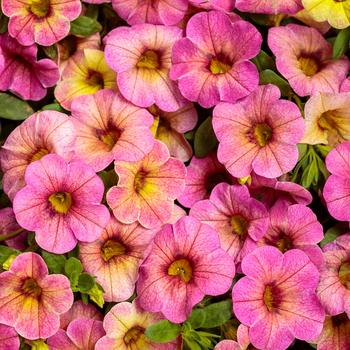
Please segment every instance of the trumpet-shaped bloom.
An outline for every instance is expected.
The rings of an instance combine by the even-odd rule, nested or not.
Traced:
[[[128,224],[138,221],[143,226],[147,228],[153,228],[158,227],[166,223],[171,217],[174,206],[174,201],[183,190],[185,183],[186,169],[183,163],[175,158],[171,158],[167,147],[159,141],[155,141],[152,151],[141,160],[137,162],[131,162],[115,161],[115,171],[119,177],[118,185],[111,188],[107,194],[107,201],[112,210],[115,217],[123,223]]]
[[[303,136],[304,128],[304,122],[299,109],[294,103],[284,100],[280,100],[280,91],[276,86],[269,84],[260,87],[249,96],[235,104],[221,103],[216,106],[213,113],[213,128],[219,141],[218,160],[225,165],[226,169],[235,177],[242,177],[249,176],[253,169],[256,174],[269,178],[273,178],[281,175],[293,169],[298,160],[298,151],[296,145]]]
[[[258,85],[258,73],[255,65],[248,60],[257,55],[260,49],[262,39],[260,34],[254,26],[247,22],[239,20],[232,23],[230,17],[221,11],[199,12],[189,20],[186,29],[186,37],[178,41],[174,46],[172,56],[173,65],[170,71],[171,78],[178,81],[181,94],[191,101],[197,102],[202,106],[206,108],[212,107],[220,101],[234,102],[250,94]]]
[[[24,46],[20,45],[17,41],[6,34],[0,34],[0,90],[3,91],[9,90],[23,99],[36,101],[42,99],[46,94],[47,88],[55,85],[59,79],[59,71],[57,65],[51,60],[46,58],[37,60],[37,52],[38,50],[36,45]]]
[[[239,11],[246,12],[254,13],[275,14],[294,14],[303,9],[303,7],[300,0],[236,0],[236,7]]]
[[[162,344],[151,342],[144,334],[146,328],[162,319],[159,314],[150,313],[142,310],[134,303],[122,302],[112,307],[112,308],[104,318],[103,325],[107,335],[98,341],[95,348],[97,350],[131,350],[135,349],[150,350],[175,350],[177,345],[173,343],[175,342]]]
[[[96,277],[97,281],[104,289],[104,300],[109,302],[113,301],[118,302],[127,300],[132,296],[135,288],[135,284],[138,277],[138,269],[144,257],[144,252],[154,236],[154,232],[144,228],[137,223],[126,225],[119,222],[114,218],[111,219],[99,238],[95,241],[91,243],[80,243],[80,258],[85,270]]]
[[[154,106],[150,106],[149,111],[154,115],[154,122],[152,127],[152,131],[155,138],[163,142],[168,148],[170,155],[183,161],[184,162],[188,161],[192,156],[192,147],[186,139],[183,134],[191,130],[196,126],[198,117],[195,107],[192,103],[189,103],[175,112],[165,112]]]
[[[116,77],[114,71],[110,69],[105,60],[103,51],[92,49],[85,49],[82,51],[77,53],[75,58],[69,62],[62,73],[61,80],[57,85],[55,89],[55,97],[64,108],[70,110],[73,99],[79,96],[93,94],[98,91],[104,89],[114,89]]]
[[[249,329],[246,325],[240,324],[237,330],[237,342],[232,340],[224,340],[218,343],[214,349],[215,350],[247,350],[249,349],[254,350],[254,349],[250,343],[249,334]]]
[[[154,140],[150,130],[153,120],[152,115],[145,110],[131,104],[122,97],[111,90],[102,90],[92,95],[88,95],[79,97],[74,100],[71,106],[72,114],[72,121],[75,126],[77,134],[75,148],[76,156],[93,167],[95,171],[100,171],[107,167],[113,160],[132,161],[137,161],[143,158],[146,154],[152,150]]]
[[[23,45],[27,46],[36,43],[45,46],[49,46],[54,44],[68,35],[70,28],[70,22],[78,17],[82,9],[80,0],[62,0],[58,1],[50,0],[28,0],[24,1],[16,0],[2,0],[2,10],[4,14],[10,18],[8,29],[11,36],[15,38]]]
[[[151,312],[160,312],[171,322],[179,323],[185,321],[195,304],[199,303],[205,295],[219,295],[224,293],[230,288],[235,272],[235,267],[232,259],[225,251],[221,249],[218,234],[213,228],[206,224],[202,224],[195,218],[186,216],[180,219],[173,225],[166,225],[158,232],[140,269],[140,275],[137,285],[138,303],[144,309]]]
[[[59,328],[59,315],[67,311],[71,306],[73,302],[73,293],[70,287],[70,283],[67,277],[59,274],[52,275],[48,275],[48,270],[44,261],[38,254],[29,252],[21,254],[12,262],[9,270],[0,274],[0,321],[1,323],[15,328],[16,332],[23,337],[29,339],[48,338],[57,332]]]
[[[256,242],[262,238],[268,227],[268,213],[264,205],[255,199],[250,197],[247,187],[238,185],[229,185],[225,183],[221,183],[214,188],[209,199],[197,202],[191,208],[190,215],[196,218],[202,222],[211,226],[218,232],[222,248],[232,256],[236,263],[240,262],[244,256],[251,252],[256,246]]]
[[[349,69],[349,61],[345,56],[338,59],[332,59],[332,46],[322,35],[319,31],[314,28],[293,24],[285,26],[270,28],[268,36],[268,44],[271,50],[276,57],[276,65],[279,72],[286,78],[293,89],[299,96],[306,96],[315,94],[317,92],[338,92],[340,85],[346,77]]]
[[[29,165],[25,174],[26,186],[18,192],[13,202],[13,206],[17,221],[23,227],[36,233],[35,237],[36,241],[41,248],[54,253],[64,253],[73,249],[78,241],[89,242],[96,240],[102,232],[108,221],[110,216],[107,208],[100,204],[103,196],[104,188],[102,181],[95,173],[92,168],[79,161],[73,161],[69,163],[59,156],[51,154]]]
[[[111,68],[117,72],[117,84],[120,91],[127,100],[140,107],[149,107],[154,104],[164,111],[171,112],[176,111],[184,106],[185,102],[178,89],[176,83],[170,80],[169,75],[169,71],[171,64],[171,51],[175,42],[182,37],[182,31],[178,27],[147,24],[139,24],[132,27],[120,27],[115,29],[108,34],[105,41],[106,45],[105,52],[107,61]]]
[[[16,350],[20,348],[20,341],[18,335],[14,329],[14,328],[1,324],[0,325],[0,350]]]
[[[266,246],[257,249],[252,253],[244,258],[242,262],[242,270],[246,276],[239,280],[233,288],[233,309],[236,316],[241,322],[249,327],[249,337],[252,345],[260,349],[273,350],[284,350],[293,342],[294,338],[309,341],[313,340],[320,335],[325,317],[324,311],[317,298],[315,291],[319,278],[319,272],[309,259],[306,254],[296,248],[283,254],[275,247]]]
[[[323,190],[323,195],[327,205],[327,207],[331,215],[338,220],[343,221],[350,221],[350,214],[347,209],[350,205],[350,142],[344,142],[340,144],[327,155],[326,160],[326,164],[327,168],[331,174],[327,180]]]
[[[50,153],[55,153],[63,157],[67,160],[71,159],[74,153],[74,145],[76,137],[73,123],[68,116],[62,113],[54,111],[43,111],[32,115],[28,118],[15,129],[6,140],[1,150],[0,157],[1,167],[4,173],[3,180],[3,189],[12,201],[17,192],[25,185],[24,176],[27,166],[33,162]]]

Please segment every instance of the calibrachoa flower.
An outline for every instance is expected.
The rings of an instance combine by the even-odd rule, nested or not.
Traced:
[[[294,338],[310,341],[318,337],[321,333],[325,316],[324,311],[317,298],[315,291],[319,278],[319,273],[306,254],[296,248],[283,254],[275,247],[266,246],[259,248],[242,260],[242,270],[246,276],[239,280],[233,288],[233,309],[236,316],[241,322],[249,327],[249,337],[252,345],[260,349],[272,350],[280,350],[285,349],[293,342]]]
[[[19,255],[12,263],[9,270],[0,274],[0,323],[14,327],[17,333],[23,337],[29,339],[46,338],[51,336],[57,332],[59,328],[59,315],[67,311],[71,306],[73,302],[73,293],[70,287],[70,283],[67,277],[59,274],[52,275],[48,275],[48,270],[44,261],[38,254],[29,252]]]
[[[98,341],[95,348],[97,350],[131,350],[135,349],[150,350],[175,350],[177,346],[173,343],[160,344],[151,342],[145,335],[144,332],[146,328],[162,319],[160,315],[143,311],[136,306],[135,302],[131,303],[127,302],[122,302],[112,307],[112,308],[104,318],[103,325],[107,335]]]
[[[170,112],[175,111],[182,107],[185,102],[178,89],[176,84],[169,79],[169,71],[171,64],[171,51],[175,42],[182,37],[182,32],[178,27],[147,24],[141,24],[130,27],[120,27],[113,30],[107,36],[105,41],[106,45],[105,51],[107,63],[117,72],[117,84],[120,91],[127,100],[140,107],[149,107],[154,104],[164,111]]]
[[[173,65],[170,72],[171,78],[179,81],[179,87],[182,94],[191,101],[197,102],[202,106],[206,108],[212,107],[220,101],[234,102],[248,95],[257,87],[259,79],[257,70],[254,64],[247,60],[257,55],[260,49],[262,39],[260,34],[254,26],[247,22],[239,20],[232,23],[230,17],[219,11],[197,13],[189,21],[186,28],[186,37],[178,41],[174,46],[172,56]]]
[[[24,178],[25,171],[28,165],[33,162],[50,153],[55,153],[63,157],[67,160],[71,159],[74,153],[74,145],[76,137],[73,123],[68,116],[62,113],[54,111],[43,111],[32,115],[16,128],[10,135],[2,147],[0,154],[1,167],[4,173],[3,180],[3,185],[4,191],[12,201],[17,192],[25,185]]]
[[[37,60],[37,52],[38,50],[36,45],[24,46],[20,45],[17,41],[6,34],[0,34],[0,90],[3,91],[9,90],[23,99],[36,101],[42,99],[46,94],[47,88],[55,85],[59,79],[59,71],[57,65],[51,60],[46,58]]]
[[[62,0],[58,1],[50,0],[28,0],[24,1],[16,0],[2,0],[2,10],[4,14],[10,18],[8,29],[11,36],[16,38],[22,45],[31,45],[35,42],[44,46],[49,46],[59,41],[69,34],[70,26],[70,22],[78,17],[82,9],[80,0]]]
[[[143,158],[146,154],[152,150],[154,140],[150,130],[153,120],[152,115],[145,110],[135,106],[128,102],[121,96],[111,90],[102,90],[92,95],[88,95],[79,97],[74,100],[71,106],[72,114],[72,121],[75,126],[77,134],[75,149],[77,157],[81,159],[93,167],[96,172],[105,169],[113,160],[133,161],[137,161]]]
[[[16,350],[20,348],[20,341],[18,335],[15,330],[11,327],[1,324],[0,325],[0,350]]]
[[[237,334],[237,342],[232,340],[224,340],[220,342],[215,346],[214,350],[252,350],[256,349],[250,344],[249,333],[248,335],[249,328],[242,324],[238,327]]]
[[[320,32],[313,28],[294,24],[290,24],[285,26],[270,28],[268,36],[268,44],[271,50],[276,57],[276,65],[278,70],[288,81],[293,90],[300,96],[306,96],[315,94],[317,92],[338,92],[340,85],[346,77],[349,69],[349,61],[345,56],[338,59],[332,59],[332,45],[324,38]]]
[[[174,206],[174,201],[183,190],[185,183],[186,170],[184,165],[181,161],[170,157],[167,147],[159,141],[155,141],[152,151],[141,160],[137,162],[131,162],[115,161],[115,170],[119,178],[118,185],[111,188],[107,194],[107,201],[112,210],[115,217],[123,223],[128,224],[138,221],[143,226],[147,228],[153,228],[158,227],[167,222],[170,218],[172,214]]]
[[[35,238],[41,248],[54,253],[65,253],[76,247],[77,241],[90,242],[97,239],[106,225],[110,216],[107,208],[100,204],[103,196],[104,188],[102,181],[95,173],[91,167],[80,161],[73,161],[68,163],[58,155],[50,154],[29,165],[25,174],[26,186],[18,192],[13,202],[13,206],[17,221],[23,227],[36,233]]]
[[[277,14],[295,14],[303,8],[300,0],[267,0],[236,0],[236,8],[241,11],[246,12],[254,13]]]
[[[185,321],[191,312],[193,306],[201,301],[205,295],[222,295],[230,288],[235,272],[235,267],[233,261],[228,254],[221,249],[218,235],[216,231],[208,225],[200,223],[196,218],[186,216],[180,219],[173,225],[166,225],[158,232],[140,269],[140,275],[137,285],[138,303],[143,309],[153,312],[161,312],[171,322],[179,323]]]
[[[327,155],[326,160],[326,164],[327,168],[331,174],[327,180],[323,190],[323,195],[327,205],[327,207],[331,215],[338,220],[343,221],[350,221],[350,213],[347,209],[350,204],[350,142],[344,142],[340,144]]]
[[[277,177],[293,169],[298,160],[298,150],[296,145],[302,137],[304,130],[304,122],[299,109],[294,103],[284,100],[280,100],[280,91],[276,86],[269,84],[260,87],[249,96],[235,104],[219,103],[215,108],[213,114],[213,128],[219,141],[218,156],[219,161],[224,164],[227,170],[235,177],[244,177],[250,175],[253,169],[256,174],[269,178]]]
[[[104,288],[104,300],[118,302],[127,300],[132,296],[135,288],[135,284],[138,277],[138,269],[144,257],[144,252],[150,243],[154,235],[153,231],[144,228],[137,223],[126,225],[119,222],[114,218],[111,219],[99,238],[95,241],[91,243],[81,243],[79,256],[83,265],[85,270],[96,277],[98,283]]]
[[[256,248],[256,242],[262,238],[268,227],[268,212],[263,204],[250,196],[249,192],[246,186],[236,185],[231,186],[225,183],[221,183],[214,188],[209,199],[197,202],[191,208],[190,215],[211,226],[219,233],[221,247],[231,255],[237,264],[242,258]]]
[[[191,130],[196,126],[198,117],[195,107],[192,103],[189,103],[175,112],[165,112],[154,106],[150,106],[149,111],[154,115],[154,122],[151,130],[156,138],[166,144],[169,150],[170,155],[183,161],[184,162],[188,161],[192,156],[192,147],[186,139],[183,134]]]
[[[55,97],[64,108],[70,110],[73,99],[79,96],[93,94],[98,91],[104,89],[115,89],[115,75],[114,71],[110,69],[105,60],[104,52],[96,49],[85,49],[78,53],[74,59],[69,62],[62,73],[61,80],[57,85],[55,91]]]

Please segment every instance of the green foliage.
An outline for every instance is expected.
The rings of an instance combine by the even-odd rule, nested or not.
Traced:
[[[260,84],[264,85],[268,84],[272,84],[275,85],[280,89],[282,96],[286,97],[290,97],[293,93],[291,88],[286,80],[281,77],[276,73],[270,69],[267,69],[260,72]]]
[[[20,251],[6,246],[0,245],[0,265],[1,265],[12,255],[18,256],[21,252]]]
[[[216,147],[218,142],[213,129],[212,124],[212,117],[208,117],[198,128],[194,136],[194,150],[195,156],[200,158],[204,157]]]
[[[100,23],[95,19],[90,17],[84,16],[79,16],[76,20],[72,21],[71,24],[70,34],[71,34],[82,37],[86,37],[101,31],[102,27]]]
[[[153,324],[146,329],[145,334],[149,339],[157,343],[166,343],[175,339],[180,333],[182,329],[180,325],[172,323],[167,320],[162,320],[158,322],[154,324]]]
[[[261,72],[265,70],[273,70],[276,68],[275,65],[273,58],[268,55],[265,51],[261,50],[259,54],[254,58],[252,60],[253,62],[257,67],[260,73]]]
[[[33,110],[28,103],[18,98],[13,96],[6,93],[0,93],[0,118],[12,120],[23,120],[35,112]]]
[[[65,268],[66,259],[64,255],[60,255],[51,253],[44,251],[43,250],[42,255],[42,256],[46,263],[51,274],[52,273],[59,274],[63,273],[63,272]]]
[[[338,35],[337,35],[333,45],[333,58],[335,59],[339,58],[346,53],[346,52],[349,48],[350,34],[350,27],[349,27],[339,31]]]

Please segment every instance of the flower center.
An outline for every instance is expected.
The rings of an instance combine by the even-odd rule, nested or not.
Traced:
[[[67,214],[67,213],[72,205],[72,198],[70,193],[66,192],[58,192],[51,195],[50,195],[49,199],[48,199],[52,206],[52,207],[57,213],[62,214]]]
[[[33,278],[27,278],[24,282],[22,286],[22,291],[27,295],[33,297],[38,297],[40,296],[42,291],[40,287],[37,283]]]
[[[44,17],[48,14],[50,7],[50,0],[31,0],[29,4],[30,4],[30,12],[36,16],[42,18],[40,17]]]
[[[103,89],[104,87],[104,81],[103,77],[101,73],[93,70],[89,70],[86,79],[88,85],[96,87],[99,89]]]
[[[116,241],[111,240],[107,240],[104,244],[101,249],[101,253],[102,257],[106,262],[115,257],[123,255],[126,251],[126,247],[122,244]]]
[[[46,155],[50,153],[49,152],[47,149],[41,148],[32,156],[30,163],[31,162],[33,162],[39,160]]]
[[[262,147],[266,146],[266,144],[268,144],[272,137],[272,128],[268,125],[265,123],[260,123],[256,125],[254,129],[254,137],[259,146]]]
[[[130,345],[132,348],[131,344],[136,345],[143,345],[141,344],[136,344],[139,343],[144,342],[144,328],[143,328],[139,326],[136,326],[127,331],[123,339],[125,344],[128,345]],[[140,346],[136,347],[135,345],[135,348],[141,348]]]
[[[303,57],[303,56],[298,59],[300,69],[303,71],[306,76],[312,76],[316,74],[318,72],[319,68],[318,62],[313,58],[311,57]]]
[[[159,58],[158,54],[155,51],[151,50],[146,50],[141,56],[137,64],[137,67],[140,68],[157,69],[160,67]]]
[[[141,170],[135,175],[134,184],[134,188],[137,193],[138,193],[144,188],[146,184],[147,174],[149,173],[145,172],[147,171]]]
[[[293,247],[293,245],[292,241],[289,239],[290,238],[284,235],[281,235],[276,242],[275,245],[279,250],[283,253],[289,250]]]
[[[278,308],[281,303],[281,300],[280,291],[276,286],[272,285],[266,285],[265,290],[263,295],[263,299],[264,303],[269,311],[273,311]]]
[[[178,259],[180,260],[176,260],[169,266],[168,271],[168,275],[171,276],[178,276],[186,283],[187,283],[191,280],[192,276],[192,268],[190,262],[186,259]]]
[[[105,145],[107,145],[109,150],[112,150],[115,145],[117,142],[120,136],[120,132],[118,130],[114,129],[110,129],[109,131],[100,130],[96,130],[97,136],[101,142],[102,141]]]
[[[348,289],[350,289],[350,261],[345,261],[347,262],[342,263],[339,269],[339,278],[341,283]]]
[[[212,73],[216,75],[217,74],[223,74],[227,72],[231,69],[231,66],[228,64],[216,58],[214,58],[210,61],[210,65],[209,68]]]
[[[243,236],[242,237],[246,235],[248,231],[248,221],[242,216],[238,214],[239,215],[234,215],[231,219],[231,225],[233,232],[239,236]]]

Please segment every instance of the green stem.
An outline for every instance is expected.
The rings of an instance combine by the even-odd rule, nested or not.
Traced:
[[[22,228],[19,229],[13,232],[3,235],[1,235],[0,240],[0,242],[13,238],[17,236],[23,232],[25,230]]]

